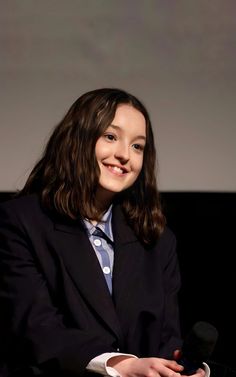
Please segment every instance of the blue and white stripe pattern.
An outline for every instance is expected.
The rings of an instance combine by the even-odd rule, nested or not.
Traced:
[[[95,225],[85,219],[84,222],[87,232],[90,241],[95,251],[97,257],[101,266],[106,281],[110,292],[112,295],[112,275],[114,260],[114,243],[112,229],[112,204],[107,211],[103,216],[101,221]]]

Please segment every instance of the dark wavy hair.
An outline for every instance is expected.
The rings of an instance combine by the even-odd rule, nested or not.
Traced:
[[[127,220],[139,239],[146,245],[152,245],[159,237],[165,227],[165,219],[161,210],[160,199],[156,182],[156,154],[150,118],[144,105],[134,96],[122,90],[113,88],[102,88],[85,93],[76,100],[62,120],[54,129],[49,139],[41,159],[37,162],[20,193],[22,195],[36,193],[40,196],[43,206],[60,214],[70,219],[75,219],[79,217],[100,220],[101,216],[98,212],[95,203],[95,196],[100,173],[95,154],[95,146],[98,139],[113,121],[117,107],[121,104],[129,104],[142,113],[146,122],[146,142],[142,169],[136,181],[131,187],[120,194],[116,195],[115,201],[119,201]]]

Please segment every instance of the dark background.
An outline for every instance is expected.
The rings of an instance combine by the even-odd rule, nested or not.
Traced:
[[[174,231],[177,237],[179,258],[182,277],[182,287],[180,298],[181,319],[183,334],[187,333],[195,322],[201,320],[209,322],[219,330],[219,338],[210,363],[213,376],[236,376],[236,373],[228,368],[236,369],[235,364],[235,348],[234,344],[236,336],[235,318],[236,320],[235,297],[236,278],[235,261],[236,205],[236,193],[188,193],[184,192],[172,193],[162,192],[163,205],[169,227]]]
[[[235,349],[234,344],[236,337],[235,317],[236,319],[235,298],[236,277],[235,262],[236,206],[236,193],[176,192],[162,192],[161,196],[164,212],[167,218],[167,223],[177,236],[177,248],[182,278],[182,288],[180,294],[180,305],[182,330],[184,336],[197,321],[207,321],[214,325],[219,332],[219,338],[209,363],[211,367],[211,376],[228,377],[236,376],[235,367]],[[12,193],[2,192],[0,196],[0,201],[4,201],[11,197]]]

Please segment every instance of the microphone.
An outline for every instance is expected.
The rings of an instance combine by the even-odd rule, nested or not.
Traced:
[[[218,332],[216,328],[211,324],[206,322],[200,321],[195,324],[188,334],[184,340],[181,352],[181,358],[176,361],[184,367],[182,374],[187,375],[191,375],[195,373],[197,369],[202,367],[204,362],[209,358],[213,351],[217,341],[218,337]]]

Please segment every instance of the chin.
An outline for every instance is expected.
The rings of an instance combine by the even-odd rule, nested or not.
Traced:
[[[108,194],[109,195],[115,195],[125,190],[125,188],[116,188],[107,186],[103,186],[102,188],[101,186],[101,189],[103,192]]]

